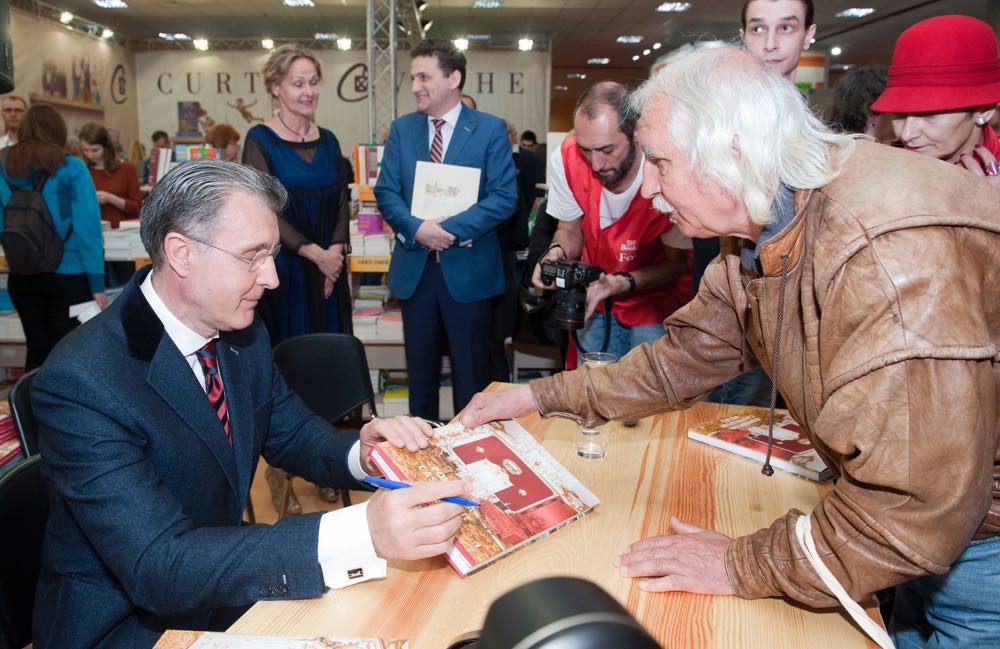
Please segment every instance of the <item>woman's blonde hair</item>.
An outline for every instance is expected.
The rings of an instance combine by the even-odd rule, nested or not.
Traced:
[[[293,44],[287,44],[279,47],[271,54],[264,66],[262,73],[267,91],[271,93],[273,87],[281,83],[287,75],[292,64],[297,60],[303,58],[310,60],[315,66],[318,78],[322,79],[322,72],[320,62],[311,51]]]

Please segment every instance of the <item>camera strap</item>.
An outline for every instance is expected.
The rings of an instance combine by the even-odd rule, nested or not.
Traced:
[[[604,329],[603,344],[599,350],[586,350],[581,344],[578,337],[578,330],[571,330],[571,337],[578,354],[583,354],[589,351],[595,351],[606,352],[609,346],[610,338],[612,311],[613,295],[604,299]]]

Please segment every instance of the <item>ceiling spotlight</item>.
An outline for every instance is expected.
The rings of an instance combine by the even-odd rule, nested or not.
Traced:
[[[127,3],[122,0],[93,0],[94,4],[102,8],[111,9],[123,9],[128,8]]]
[[[342,37],[337,39],[337,46],[339,50],[344,51],[349,51],[352,47],[352,40],[347,37]]]
[[[835,14],[836,17],[847,18],[863,18],[875,12],[875,8],[849,8]]]
[[[282,2],[285,6],[298,8],[303,7],[315,7],[313,0],[282,0]]]
[[[554,87],[553,85],[553,90],[558,91],[566,91],[568,90],[568,86],[562,85],[555,85]]]
[[[466,51],[469,46],[469,40],[463,37],[461,38],[457,38],[453,40],[454,47],[460,51]]]
[[[433,24],[433,19],[420,19],[420,23],[422,30],[426,33],[430,29]]]
[[[101,34],[101,39],[108,40],[114,36],[114,31],[109,28],[104,28]]]
[[[842,52],[842,48],[838,46],[835,46],[830,49],[830,54],[833,56],[838,56],[843,53]]]
[[[639,43],[643,40],[643,36],[639,35],[622,35],[616,38],[616,42],[624,44],[634,44]]]
[[[416,3],[416,10],[421,13],[427,8],[428,4],[429,3],[425,0],[421,0]]]
[[[655,50],[657,50],[661,48],[662,46],[663,45],[659,42],[652,44],[652,49]]]
[[[664,2],[656,8],[656,12],[684,12],[691,8],[692,4],[689,2]]]
[[[274,43],[273,39],[269,38],[265,38],[261,40],[262,47],[267,50],[270,50],[274,48]]]
[[[810,40],[810,44],[814,44],[816,43],[816,39],[815,38],[811,38]]]
[[[649,55],[651,52],[651,50],[647,48],[643,50],[642,54],[645,56],[645,55]]]
[[[532,39],[526,38],[521,38],[518,43],[518,49],[521,51],[532,51],[534,43]]]
[[[567,79],[581,80],[585,80],[587,75],[584,73],[567,73]]]
[[[195,49],[202,51],[207,51],[209,45],[207,39],[203,38],[197,38],[193,40],[193,45]]]
[[[73,21],[75,15],[68,11],[62,11],[59,18],[60,23],[64,24],[68,24]]]
[[[600,58],[591,58],[587,60],[587,63],[591,65],[606,65],[610,63],[610,59],[606,57]]]
[[[632,61],[638,61],[640,58],[640,56],[638,55],[633,55],[632,57]]]

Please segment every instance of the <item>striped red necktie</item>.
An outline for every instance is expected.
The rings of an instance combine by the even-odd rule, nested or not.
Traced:
[[[231,448],[233,445],[230,427],[226,397],[220,374],[218,370],[218,364],[215,340],[211,340],[200,349],[195,352],[204,373],[207,396],[211,404],[222,424]]]
[[[430,158],[433,163],[441,163],[443,158],[443,140],[442,129],[445,123],[444,119],[433,118],[432,121],[435,128],[435,132],[430,151]]]

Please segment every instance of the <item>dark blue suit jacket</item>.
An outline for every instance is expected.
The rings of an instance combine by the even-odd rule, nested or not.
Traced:
[[[289,390],[274,366],[267,332],[258,319],[246,330],[223,333],[217,347],[233,435],[232,449],[200,383],[139,290],[139,283],[147,274],[140,271],[110,308],[69,335],[54,350],[33,384],[32,402],[39,426],[39,443],[51,510],[42,551],[42,571],[35,599],[34,647],[151,647],[165,628],[206,629],[232,622],[233,612],[224,607],[246,607],[258,600],[318,597],[326,588],[317,556],[319,514],[289,517],[274,525],[241,526],[241,516],[261,453],[270,463],[323,485],[354,485],[345,460],[357,436],[339,433],[313,413]]]
[[[465,302],[487,299],[504,291],[504,275],[495,228],[514,213],[517,201],[517,190],[511,150],[504,122],[498,118],[463,106],[443,161],[447,164],[479,168],[481,172],[478,202],[467,210],[447,219],[441,226],[457,237],[455,244],[441,253],[441,268],[450,294],[456,301]],[[413,294],[422,274],[429,252],[413,238],[422,221],[410,213],[416,162],[430,160],[428,119],[426,113],[414,112],[396,119],[392,124],[375,190],[380,212],[396,233],[397,243],[393,252],[388,277],[388,286],[394,295],[405,300]]]

